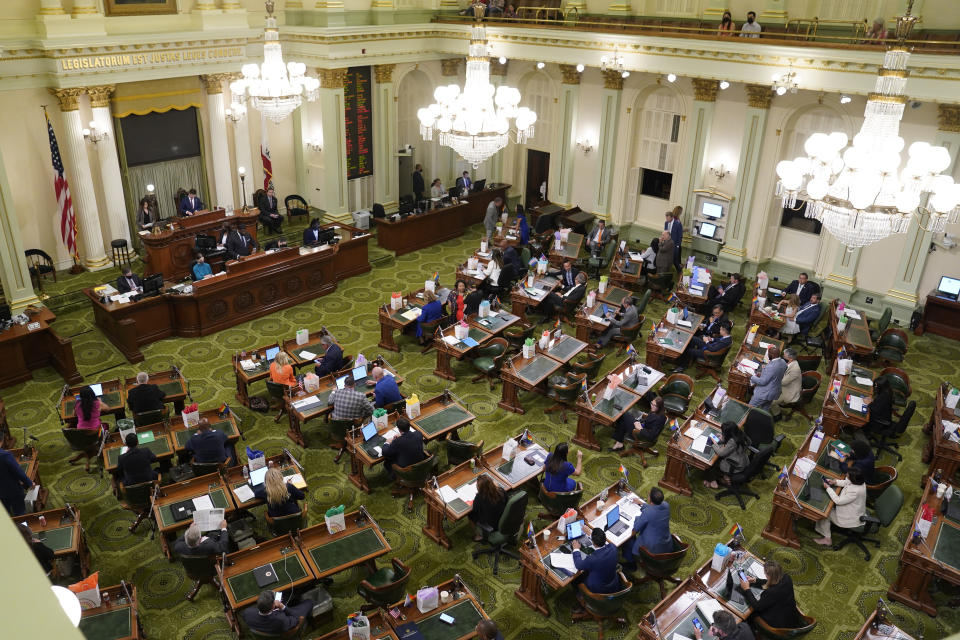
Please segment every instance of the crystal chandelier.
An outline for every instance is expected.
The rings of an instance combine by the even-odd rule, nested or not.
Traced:
[[[615,45],[613,55],[609,57],[605,55],[601,57],[601,71],[612,71],[620,74],[622,78],[626,79],[631,73],[625,69],[625,58],[621,55],[618,54],[617,48]],[[672,82],[675,80],[670,80],[668,81]]]
[[[253,107],[258,110],[275,123],[279,123],[301,105],[304,95],[309,102],[316,99],[319,82],[316,78],[305,76],[306,65],[295,61],[284,65],[276,20],[273,14],[275,0],[266,0],[265,5],[267,13],[264,34],[264,59],[262,65],[248,64],[242,67],[242,78],[231,83],[235,112],[245,99],[249,99]]]
[[[863,125],[850,146],[845,132],[815,133],[804,142],[806,156],[780,162],[776,168],[778,177],[777,192],[785,208],[796,209],[798,199],[806,201],[805,217],[818,219],[839,241],[851,249],[868,245],[896,233],[906,233],[914,215],[924,230],[942,233],[946,224],[956,222],[960,213],[960,186],[942,172],[950,166],[951,158],[946,148],[932,146],[926,142],[916,142],[909,146],[907,163],[900,169],[904,139],[897,134],[907,99],[903,92],[907,81],[910,50],[904,43],[917,19],[909,14],[913,4],[911,0],[905,15],[898,18],[896,30],[897,44],[887,50],[873,92],[868,95]]]
[[[462,158],[476,167],[508,144],[510,135],[509,119],[515,120],[517,144],[522,144],[533,135],[537,115],[527,107],[518,107],[521,97],[518,89],[506,86],[494,87],[489,80],[489,67],[490,53],[482,20],[486,6],[479,3],[473,5],[474,17],[466,66],[466,79],[462,92],[458,85],[437,86],[434,93],[435,103],[418,110],[417,115],[420,122],[420,131],[424,140],[432,140],[434,129],[438,131],[439,144],[452,148]]]
[[[772,80],[773,80],[772,88],[777,95],[781,96],[785,95],[788,91],[793,94],[797,94],[799,87],[797,73],[792,68],[791,62],[789,71],[781,74],[773,74]]]

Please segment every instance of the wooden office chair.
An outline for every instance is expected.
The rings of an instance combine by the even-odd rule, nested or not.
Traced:
[[[567,492],[555,492],[546,490],[542,482],[540,482],[538,499],[541,505],[546,511],[540,513],[536,518],[554,521],[564,514],[568,508],[577,508],[581,501],[583,494],[583,487],[578,483],[575,490]]]
[[[136,519],[128,529],[132,534],[145,518],[151,523],[151,528],[155,530],[152,511],[152,496],[155,484],[161,482],[159,477],[155,480],[128,486],[121,485],[121,498],[120,503],[122,508],[132,512],[136,515]]]
[[[585,374],[576,374],[568,372],[563,376],[554,376],[548,380],[548,387],[547,396],[556,401],[551,407],[544,409],[544,413],[552,413],[560,410],[562,422],[566,423],[567,410],[575,405],[581,391],[582,382],[585,378]]]
[[[137,427],[161,423],[168,424],[169,418],[169,408],[165,406],[163,409],[147,411],[139,414],[133,414],[134,426]]]
[[[289,223],[294,216],[304,216],[309,218],[310,214],[308,204],[302,196],[295,194],[291,194],[284,198],[284,203]]]
[[[675,533],[672,537],[674,547],[672,551],[658,554],[651,553],[644,547],[639,547],[637,559],[645,574],[637,583],[638,585],[653,581],[658,583],[661,599],[665,598],[667,593],[665,582],[679,584],[681,580],[673,577],[674,573],[679,569],[689,548],[689,544],[682,541]]]
[[[39,286],[40,279],[45,279],[49,276],[52,276],[54,282],[57,282],[56,272],[52,258],[46,252],[41,249],[28,249],[24,251],[28,266],[29,272],[32,278],[36,278]]]
[[[781,405],[781,409],[789,409],[791,418],[794,412],[799,412],[808,420],[812,420],[805,407],[809,404],[817,393],[822,380],[821,374],[817,371],[803,371],[801,378],[801,384],[802,386],[800,396],[796,402]]]
[[[510,351],[515,353],[520,351],[526,339],[532,336],[535,325],[528,323],[518,323],[505,328],[501,335],[507,340]]]
[[[275,423],[279,422],[280,418],[287,412],[287,408],[285,399],[289,391],[288,385],[281,383],[277,383],[270,380],[265,380],[265,382],[271,404],[271,408],[280,408],[274,419]]]
[[[890,384],[894,397],[894,406],[902,409],[906,407],[908,399],[912,394],[909,376],[906,371],[896,367],[885,367],[880,373],[877,379],[885,378]]]
[[[690,376],[682,373],[673,373],[665,379],[659,393],[663,399],[665,412],[671,417],[682,417],[686,412],[693,394],[694,382]]]
[[[220,584],[217,578],[216,563],[220,556],[216,555],[181,555],[179,558],[184,568],[187,578],[194,581],[193,588],[186,596],[187,600],[192,602],[203,585],[208,584],[212,586],[219,591]]]
[[[88,473],[90,470],[90,460],[95,458],[99,460],[100,448],[102,438],[101,430],[106,429],[106,425],[101,423],[101,429],[89,429],[63,428],[62,432],[71,450],[78,453],[67,461],[72,465],[80,459],[85,457],[85,468]],[[100,474],[102,475],[102,462],[101,464]]]
[[[500,555],[507,555],[519,561],[519,555],[515,550],[518,535],[524,524],[528,495],[525,491],[520,490],[509,496],[496,529],[481,526],[486,534],[486,542],[488,546],[477,549],[472,552],[472,559],[476,559],[481,555],[492,554],[494,557],[493,576],[498,574]]]
[[[453,438],[452,434],[448,434],[444,442],[448,467],[454,467],[475,457],[482,453],[484,441],[480,440],[478,443],[474,443],[458,440]]]
[[[499,378],[499,373],[508,352],[508,345],[506,339],[502,338],[493,338],[488,342],[486,346],[482,347],[477,350],[477,356],[473,359],[472,363],[475,369],[480,373],[472,379],[472,383],[484,378],[487,379],[491,390],[493,389],[495,381]]]
[[[874,508],[875,516],[865,515],[860,516],[860,520],[863,524],[858,527],[849,529],[836,527],[836,531],[845,538],[832,546],[835,552],[849,544],[855,544],[864,554],[864,559],[869,562],[871,555],[864,543],[870,542],[879,548],[880,540],[866,537],[871,533],[878,532],[881,526],[888,527],[900,512],[904,499],[901,489],[897,486],[892,484],[877,498]]]
[[[773,640],[778,640],[797,637],[805,635],[814,629],[817,624],[817,620],[810,616],[804,614],[798,610],[799,616],[803,624],[799,627],[795,628],[775,628],[771,627],[758,616],[754,616],[753,621],[755,625],[755,629],[760,638],[767,638]]]
[[[797,360],[799,366],[802,372],[818,370],[822,359],[822,355],[798,355]]]
[[[436,455],[427,452],[427,457],[422,461],[406,467],[401,467],[391,464],[395,477],[395,487],[392,491],[392,496],[408,495],[407,510],[412,512],[414,496],[421,493],[427,481],[433,473],[437,464]]]
[[[732,344],[719,351],[704,351],[701,357],[698,357],[695,362],[696,372],[696,379],[700,379],[706,375],[710,375],[715,381],[720,382],[725,359],[732,346]]]
[[[629,345],[638,340],[642,325],[645,319],[643,315],[640,315],[636,324],[624,327],[620,327],[620,333],[612,337],[613,342],[618,344],[617,354],[619,355],[623,353]]]
[[[604,640],[604,624],[607,619],[614,618],[618,624],[626,624],[625,612],[629,595],[632,589],[633,584],[626,578],[622,572],[618,572],[620,583],[620,589],[614,593],[606,594],[596,594],[589,590],[583,582],[578,585],[577,599],[582,606],[584,610],[572,613],[572,622],[579,622],[585,620],[592,620],[598,622],[598,640]]]
[[[406,592],[405,588],[411,576],[411,569],[398,558],[393,558],[391,562],[392,566],[379,569],[360,582],[357,588],[357,593],[368,603],[361,607],[361,612],[382,607],[386,609],[394,603],[404,599]]]
[[[193,477],[199,477],[205,475],[217,473],[219,474],[224,465],[218,462],[202,462],[191,461],[191,468],[193,473]]]
[[[892,466],[880,466],[875,467],[873,477],[868,479],[867,488],[867,504],[873,504],[876,500],[896,479],[898,474],[896,468]]]
[[[576,374],[585,375],[589,386],[594,381],[598,374],[606,355],[603,353],[591,353],[587,350],[584,350],[568,362],[567,366],[571,372]]]
[[[649,288],[643,293],[635,304],[638,314],[643,314],[651,298],[652,293]]]
[[[331,439],[330,448],[339,450],[333,462],[338,463],[346,449],[346,439],[347,435],[352,428],[358,425],[359,420],[351,419],[331,419],[329,423],[329,428]]]
[[[264,515],[268,527],[274,537],[282,536],[288,533],[294,534],[305,526],[307,522],[307,505],[305,501],[300,512],[283,516],[272,517],[268,514]]]

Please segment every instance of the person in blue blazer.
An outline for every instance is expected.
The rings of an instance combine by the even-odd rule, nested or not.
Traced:
[[[374,388],[375,400],[374,407],[381,408],[399,401],[403,399],[395,379],[393,375],[387,375],[382,367],[374,366],[371,372],[371,379],[367,384],[373,383]]]
[[[333,373],[343,368],[344,361],[342,349],[333,339],[330,335],[324,335],[321,339],[321,344],[325,346],[325,351],[322,357],[315,359],[315,373],[319,378]]]
[[[198,197],[196,189],[191,188],[187,194],[181,198],[180,205],[181,215],[188,216],[198,211],[204,210],[205,206],[201,199]]]
[[[591,541],[595,549],[590,555],[586,555],[581,552],[579,542],[575,541],[571,544],[574,548],[573,559],[576,569],[586,572],[583,580],[586,587],[593,593],[602,594],[614,593],[620,590],[620,583],[617,569],[618,561],[618,550],[615,545],[607,543],[605,531],[601,528],[594,528],[591,533]]]
[[[422,344],[431,339],[433,335],[425,337],[422,325],[428,323],[438,320],[443,316],[443,306],[433,291],[424,291],[424,298],[425,303],[421,309],[421,313],[417,321],[416,336]]]
[[[659,488],[655,487],[650,490],[648,503],[642,509],[641,515],[634,519],[633,528],[635,536],[633,540],[624,546],[625,568],[632,571],[636,569],[636,558],[641,547],[654,554],[668,553],[674,551],[673,542],[670,530],[670,508],[669,503],[665,501],[663,492]]]
[[[678,205],[671,211],[666,212],[665,219],[664,230],[669,232],[674,245],[674,266],[678,273],[682,272],[681,263],[681,249],[683,234],[683,228],[680,219],[682,212],[682,207]]]
[[[27,477],[16,458],[9,451],[0,449],[0,502],[11,517],[23,515],[25,511],[25,492],[33,486],[33,482]]]
[[[802,304],[795,317],[795,321],[799,327],[801,335],[806,336],[817,321],[822,311],[820,304],[820,295],[816,293],[811,295],[809,300],[806,304]]]
[[[749,405],[760,409],[769,410],[772,402],[778,399],[781,393],[781,383],[787,368],[787,362],[780,355],[779,349],[775,346],[770,346],[767,351],[770,361],[762,366],[760,374],[751,376],[750,381],[754,388]]]

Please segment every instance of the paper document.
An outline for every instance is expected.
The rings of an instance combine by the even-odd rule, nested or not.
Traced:
[[[302,407],[310,405],[319,401],[318,397],[316,395],[312,395],[307,397],[293,402],[292,405],[293,407],[298,409]]]
[[[708,440],[706,436],[700,435],[693,440],[692,447],[697,452],[703,453],[708,443]]]
[[[798,458],[794,466],[793,473],[803,479],[807,479],[811,471],[816,467],[816,463],[813,459],[807,458]]]
[[[766,580],[766,575],[762,563],[758,562],[754,562],[750,568],[750,572],[758,578],[762,580]]]
[[[305,360],[312,360],[316,358],[317,354],[304,350],[299,353],[299,357]]]
[[[413,308],[400,315],[407,320],[416,320],[421,313],[421,308]]]
[[[743,358],[739,364],[753,371],[755,371],[759,368],[760,364],[748,358]]]
[[[246,484],[242,484],[234,489],[234,493],[241,503],[244,503],[254,499],[254,494],[251,488]]]
[[[607,325],[609,324],[609,320],[603,318],[595,315],[590,315],[589,317],[589,321],[602,324]]]
[[[712,276],[711,273],[705,270],[698,270],[697,277],[697,281],[702,284],[710,284]]]
[[[457,492],[458,498],[471,505],[478,492],[476,482],[472,482],[460,488]]]
[[[195,510],[199,511],[202,510],[211,510],[215,508],[209,495],[204,495],[192,499]]]
[[[679,319],[676,321],[676,325],[682,327],[688,328],[692,327],[692,323],[687,320]]]
[[[286,478],[287,482],[300,489],[304,489],[308,486],[302,475],[298,473],[293,475]]]
[[[704,616],[709,624],[713,624],[714,620],[714,614],[718,611],[726,610],[724,608],[716,599],[711,598],[697,602],[696,607],[699,612]]]
[[[457,344],[461,341],[460,340],[454,336],[444,336],[443,339],[444,342],[452,346]]]
[[[629,252],[629,256],[631,260],[639,262],[639,261],[643,260],[643,257],[641,253],[631,252]]]
[[[919,518],[917,521],[917,528],[924,540],[926,539],[929,533],[932,524],[932,520],[927,520],[923,518]]]
[[[873,381],[869,378],[864,377],[860,376],[856,376],[855,381],[859,384],[865,386],[873,386]]]
[[[224,518],[224,509],[205,509],[203,510],[198,510],[193,513],[193,522],[197,525],[201,532],[205,532],[218,530],[221,522]]]
[[[242,369],[249,371],[255,369],[257,365],[254,363],[252,359],[247,359],[240,362]]]
[[[762,349],[768,349],[773,346],[771,343],[760,341],[758,346]]]
[[[851,396],[848,403],[851,409],[858,412],[862,412],[864,408],[863,398],[856,396]]]
[[[691,438],[695,440],[700,437],[703,433],[703,429],[699,427],[695,426],[691,426],[685,431],[684,435]]]
[[[451,502],[459,497],[456,490],[447,485],[442,485],[440,488],[440,493],[441,497],[445,503]]]
[[[844,310],[844,315],[852,319],[860,319],[861,317],[857,311],[847,307]]]
[[[573,555],[559,552],[552,552],[549,556],[550,563],[553,567],[574,573],[578,572],[573,560]]]

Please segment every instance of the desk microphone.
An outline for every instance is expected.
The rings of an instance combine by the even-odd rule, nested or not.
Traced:
[[[121,586],[125,594],[128,603],[132,605],[133,604],[132,599],[131,593],[127,587],[125,580],[121,580]]]
[[[228,566],[233,566],[233,561],[227,559],[227,553],[228,552],[224,551],[221,558],[222,568],[224,568]]]

